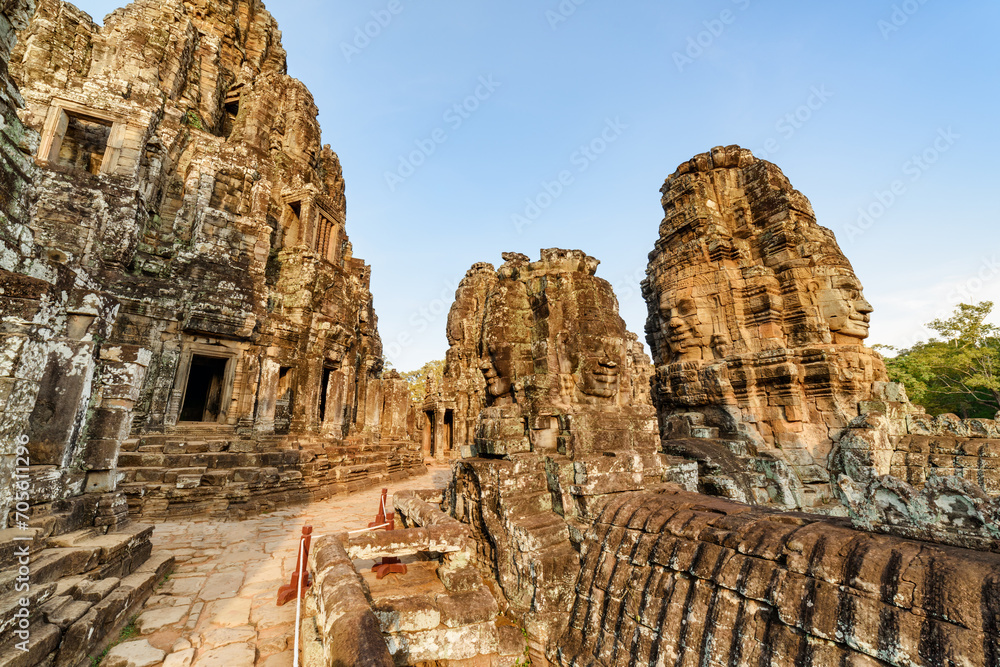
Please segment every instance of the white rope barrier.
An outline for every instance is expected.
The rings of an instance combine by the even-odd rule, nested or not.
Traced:
[[[302,562],[304,550],[305,537],[300,537],[300,542],[298,560],[300,564],[300,570],[298,574],[298,585],[296,605],[296,616],[294,634],[293,659],[293,667],[299,667],[299,647],[300,633],[301,613],[302,591],[302,582],[306,575],[307,569],[306,563]]]
[[[369,531],[377,530],[377,529],[389,526],[391,524],[387,522],[376,526],[371,527],[359,529],[351,531],[347,531],[347,534],[351,535],[352,534],[357,534]]]

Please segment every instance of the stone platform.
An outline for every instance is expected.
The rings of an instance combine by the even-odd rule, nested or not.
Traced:
[[[275,603],[278,588],[289,581],[295,568],[297,539],[303,525],[313,525],[315,536],[367,527],[378,507],[380,489],[373,488],[302,506],[283,509],[238,522],[209,519],[168,521],[157,524],[153,537],[153,558],[172,556],[177,563],[164,584],[156,590],[135,621],[140,637],[119,645],[105,658],[104,667],[251,667],[287,667],[291,666],[295,604],[278,607]],[[427,473],[390,486],[391,492],[444,486],[451,475],[448,468],[431,468]]]
[[[336,439],[320,436],[270,436],[242,439],[233,434],[145,436],[124,442],[118,463],[125,476],[120,486],[128,497],[129,513],[146,521],[157,521],[200,515],[219,518],[240,519],[293,504],[317,501],[339,494],[356,492],[369,487],[392,484],[425,470],[417,443],[395,441],[371,441],[361,438]]]

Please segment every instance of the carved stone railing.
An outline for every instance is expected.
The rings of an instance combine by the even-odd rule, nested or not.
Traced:
[[[308,599],[302,630],[303,664],[312,667],[381,667],[396,664],[447,664],[451,661],[498,660],[507,665],[523,654],[524,644],[520,631],[499,617],[499,607],[471,560],[475,547],[470,528],[439,510],[443,492],[399,492],[393,497],[398,516],[409,528],[385,531],[376,530],[353,536],[345,533],[318,538],[308,564],[314,580]],[[360,575],[354,563],[408,556],[407,573],[379,581],[372,574]]]
[[[372,612],[368,598],[367,586],[355,568],[343,544],[347,539],[347,534],[318,537],[309,558],[309,569],[313,580],[302,625],[302,665],[310,667],[391,667],[395,664],[379,629],[379,623]]]

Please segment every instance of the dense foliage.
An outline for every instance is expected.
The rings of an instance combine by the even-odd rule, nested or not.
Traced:
[[[417,370],[401,373],[400,376],[407,381],[412,399],[419,402],[424,399],[426,391],[426,378],[429,374],[433,377],[435,384],[440,385],[443,376],[443,372],[445,364],[445,360],[433,360],[425,364]]]
[[[941,335],[903,350],[882,346],[878,346],[898,352],[897,356],[885,359],[890,379],[903,383],[911,400],[925,408],[929,414],[953,413],[965,418],[973,417],[992,418],[1000,409],[1000,328],[985,322],[993,307],[993,302],[985,301],[974,305],[960,304],[950,319],[934,319],[926,326]]]

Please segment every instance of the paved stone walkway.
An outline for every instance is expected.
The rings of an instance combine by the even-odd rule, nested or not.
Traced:
[[[289,582],[295,568],[298,540],[303,525],[313,525],[315,536],[366,527],[375,517],[381,488],[371,488],[364,491],[304,506],[287,508],[241,522],[198,520],[158,523],[153,536],[154,554],[173,554],[177,563],[173,572],[148,601],[136,622],[140,637],[113,648],[101,667],[292,667],[295,603],[279,607],[275,603],[278,587]],[[434,467],[428,473],[390,486],[390,494],[397,490],[437,488],[445,486],[450,478],[450,468]]]

